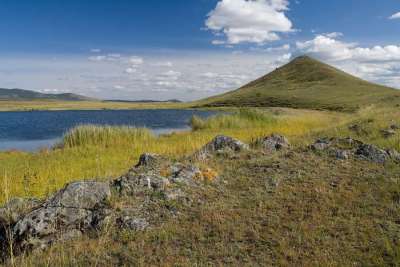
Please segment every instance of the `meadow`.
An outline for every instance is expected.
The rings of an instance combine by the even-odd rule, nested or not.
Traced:
[[[395,148],[400,150],[400,139],[398,134],[390,138],[383,138],[380,131],[390,126],[400,116],[400,112],[393,109],[388,110],[372,108],[367,108],[356,113],[341,113],[277,108],[273,109],[239,109],[229,114],[218,115],[206,120],[195,117],[191,120],[192,131],[179,132],[158,136],[153,135],[150,130],[142,128],[98,126],[94,125],[84,125],[73,129],[63,137],[62,141],[52,149],[44,149],[35,153],[15,151],[0,152],[0,182],[2,190],[0,194],[0,204],[12,197],[45,197],[61,187],[66,183],[77,180],[90,179],[98,179],[103,180],[119,176],[135,164],[140,154],[147,152],[162,154],[175,159],[191,154],[219,134],[228,135],[250,143],[261,137],[274,133],[279,133],[288,137],[294,146],[305,146],[311,143],[315,138],[323,136],[350,136],[388,148]],[[356,124],[366,130],[360,134],[349,129],[349,125]]]

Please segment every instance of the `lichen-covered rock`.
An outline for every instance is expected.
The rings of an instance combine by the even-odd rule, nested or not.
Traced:
[[[258,141],[261,145],[264,150],[265,151],[270,152],[274,152],[279,150],[286,149],[290,147],[290,144],[286,137],[281,135],[275,134],[270,135],[272,136],[268,136]]]
[[[200,169],[197,167],[193,165],[186,165],[179,163],[175,164],[170,167],[171,172],[170,179],[175,183],[182,183],[192,185],[192,184],[203,180],[203,175]]]
[[[108,183],[92,182],[87,182],[81,182],[71,183],[57,193],[40,207],[25,215],[22,219],[17,222],[13,228],[13,233],[16,245],[21,249],[34,248],[43,248],[58,240],[62,240],[63,237],[74,236],[79,232],[83,232],[89,229],[93,229],[108,215],[107,204],[107,200],[112,195]]]
[[[158,164],[161,160],[162,160],[160,155],[156,154],[149,153],[145,153],[141,155],[140,154],[139,160],[136,166],[135,166],[136,168],[144,166],[150,166]]]
[[[327,149],[331,146],[331,142],[329,140],[325,139],[318,139],[317,141],[310,145],[310,148],[314,151],[322,151]]]
[[[333,149],[333,156],[337,159],[342,160],[346,160],[350,158],[352,154],[352,152],[348,150],[337,149]]]
[[[357,149],[356,154],[360,159],[368,160],[372,162],[379,163],[384,163],[390,158],[388,153],[384,150],[377,147],[373,145],[367,144],[363,144]]]
[[[391,149],[387,151],[387,153],[391,159],[397,162],[400,162],[400,153],[394,149]]]
[[[145,173],[139,174],[131,172],[117,179],[112,183],[112,187],[122,194],[126,195],[130,195],[138,192],[142,192],[146,190],[155,190],[160,191],[164,190],[168,187],[170,183],[168,179],[159,175],[151,173]]]
[[[220,135],[219,135],[194,154],[194,158],[200,159],[203,160],[208,158],[214,154],[215,152],[222,151],[238,152],[242,151],[249,150],[249,146],[246,144],[238,140],[231,137]]]
[[[15,198],[7,202],[4,206],[0,208],[0,228],[15,224],[20,218],[28,213],[34,209],[40,206],[42,202],[37,199],[31,198],[27,199],[19,198]]]
[[[117,225],[121,228],[136,231],[142,231],[148,228],[149,224],[146,219],[142,218],[138,218],[129,216],[121,216],[121,217],[117,219]]]

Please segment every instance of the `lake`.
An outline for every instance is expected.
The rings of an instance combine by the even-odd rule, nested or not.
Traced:
[[[0,150],[10,150],[14,149],[28,151],[34,151],[44,147],[50,147],[56,143],[68,130],[78,125],[85,124],[93,124],[102,125],[146,127],[151,129],[156,134],[166,133],[174,131],[189,129],[189,122],[191,117],[195,115],[206,118],[217,113],[213,111],[183,110],[99,110],[95,111],[40,111],[18,112],[0,112]]]

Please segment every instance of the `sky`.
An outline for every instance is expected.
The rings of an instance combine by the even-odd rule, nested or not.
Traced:
[[[105,99],[139,100],[144,99],[165,100],[173,98],[188,101],[222,93],[239,87],[285,64],[298,55],[307,54],[369,81],[400,88],[400,0],[189,0],[67,0],[2,0],[0,4],[0,88],[21,88],[50,93],[70,92]]]

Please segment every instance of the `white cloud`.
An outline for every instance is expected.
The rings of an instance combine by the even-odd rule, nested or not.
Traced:
[[[91,49],[90,52],[93,53],[100,53],[101,51],[101,49],[93,48],[95,49]]]
[[[400,12],[396,13],[389,17],[389,19],[400,19]]]
[[[214,40],[212,43],[216,45],[227,44],[238,44],[246,42],[260,44],[281,39],[277,33],[285,33],[293,31],[292,27],[292,23],[285,14],[288,9],[289,2],[285,0],[221,0],[214,9],[209,14],[205,23],[207,28],[215,33],[216,36],[225,36],[227,40]]]
[[[144,62],[143,58],[137,56],[133,56],[129,58],[129,62],[133,65],[140,65],[144,63]]]
[[[125,72],[129,74],[135,73],[138,71],[134,68],[128,67],[130,68],[126,68],[125,71]]]
[[[106,56],[90,56],[88,59],[91,61],[102,61],[106,59]]]
[[[153,66],[160,67],[173,67],[173,63],[169,61],[164,61],[166,62],[157,62],[153,64]]]

